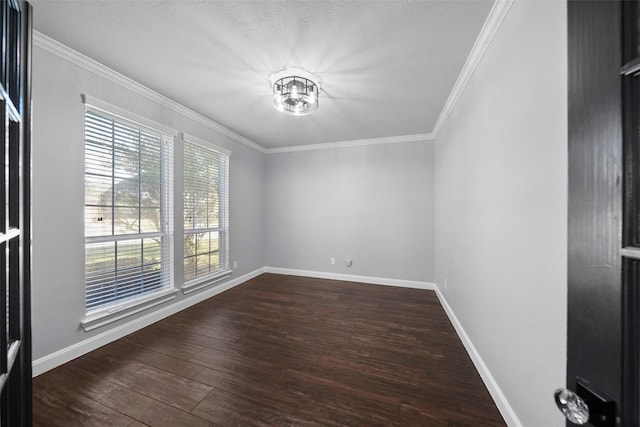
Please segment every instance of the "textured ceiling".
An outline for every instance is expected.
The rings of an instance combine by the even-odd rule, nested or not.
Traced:
[[[36,30],[96,60],[267,148],[430,133],[492,6],[493,1],[332,1],[104,1],[34,0],[34,26]],[[319,76],[322,82],[319,110],[308,116],[294,117],[276,111],[271,102],[270,74],[291,67],[302,68]]]

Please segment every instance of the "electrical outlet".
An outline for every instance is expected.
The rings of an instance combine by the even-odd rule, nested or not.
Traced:
[[[446,277],[444,280],[444,288],[447,289],[448,287],[448,280]]]
[[[330,263],[331,265],[335,265],[336,263],[336,259],[333,257],[330,258]]]
[[[235,261],[233,263],[233,268],[235,271],[238,267],[238,263],[239,262]]]

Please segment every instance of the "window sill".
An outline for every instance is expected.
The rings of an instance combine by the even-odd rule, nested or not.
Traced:
[[[126,302],[117,306],[102,310],[85,317],[80,323],[86,333],[98,328],[117,321],[153,307],[164,303],[176,298],[177,289],[168,289],[146,297]]]
[[[231,276],[232,272],[231,270],[225,270],[214,274],[200,279],[195,279],[183,285],[182,290],[183,294],[187,294],[201,289],[219,282]]]

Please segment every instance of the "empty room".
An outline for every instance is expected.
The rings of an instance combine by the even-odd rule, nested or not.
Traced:
[[[341,1],[7,0],[2,3],[2,84],[4,144],[0,192],[6,206],[0,215],[0,293],[5,295],[0,343],[0,426],[526,426],[640,426],[640,267],[640,140],[640,83],[640,9],[637,1],[487,0]]]

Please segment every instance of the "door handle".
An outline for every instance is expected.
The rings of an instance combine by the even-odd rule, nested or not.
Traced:
[[[569,421],[575,424],[580,425],[586,424],[589,420],[589,410],[588,406],[583,399],[571,390],[564,388],[560,388],[555,391],[554,396],[556,405],[566,418]]]
[[[576,393],[566,388],[560,388],[555,391],[554,396],[557,407],[561,411],[568,421],[578,425],[583,425],[588,423],[595,427],[616,427],[616,403],[605,395],[596,389],[587,381],[578,377],[576,380]]]

